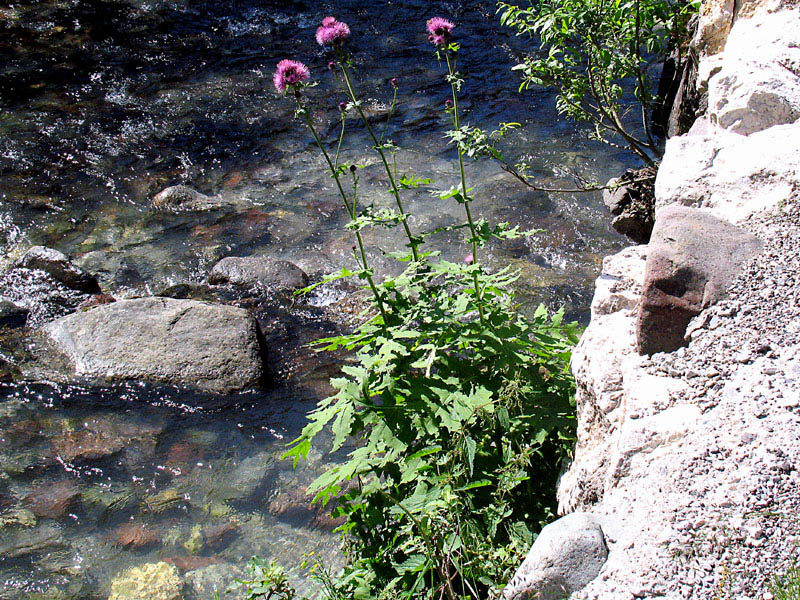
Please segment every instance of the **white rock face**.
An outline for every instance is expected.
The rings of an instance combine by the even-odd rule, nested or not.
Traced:
[[[725,52],[720,56],[705,58],[701,63],[699,88],[703,89],[707,79],[708,91],[708,115],[711,123],[723,129],[744,135],[749,135],[776,125],[792,123],[800,119],[800,48],[795,41],[800,38],[800,11],[789,10],[771,14],[761,10],[751,19],[738,19],[730,32]]]
[[[712,123],[724,129],[744,135],[764,130],[776,124],[794,123],[800,116],[800,78],[790,70],[775,63],[765,64],[754,61],[744,61],[734,69],[723,67],[717,76],[713,77],[709,86],[709,115]]]
[[[712,131],[706,135],[685,135],[670,139],[655,184],[657,210],[666,205],[677,204],[711,209],[716,216],[737,223],[752,214],[773,208],[800,193],[800,123],[773,127],[748,136],[743,136],[723,131]]]
[[[758,529],[739,527],[755,510],[781,502],[788,515],[797,513],[773,493],[780,488],[792,503],[800,484],[795,440],[800,440],[800,351],[784,362],[780,344],[762,345],[766,337],[797,340],[794,319],[771,315],[799,306],[793,266],[796,262],[796,231],[786,227],[779,251],[765,244],[777,257],[764,263],[775,271],[764,279],[755,275],[738,293],[749,310],[718,306],[701,315],[689,348],[644,359],[635,353],[635,308],[641,294],[647,247],[632,247],[606,259],[596,285],[591,322],[573,354],[572,369],[577,385],[578,439],[573,462],[558,483],[559,512],[590,511],[600,524],[610,552],[601,572],[584,590],[572,593],[572,600],[615,598],[709,598],[723,588],[725,574],[757,564],[774,557],[758,549],[765,543],[778,545],[780,536],[761,536]],[[800,10],[780,0],[705,0],[695,47],[701,57],[698,86],[709,91],[709,113],[686,135],[669,139],[656,182],[656,208],[677,204],[702,208],[725,220],[751,228],[767,210],[779,215],[800,206]],[[763,596],[752,582],[765,580],[748,570],[731,597],[754,600]],[[734,564],[724,561],[739,554],[754,557]],[[737,521],[728,518],[738,510],[742,517]],[[774,448],[761,448],[775,437]],[[777,304],[762,311],[764,302]]]

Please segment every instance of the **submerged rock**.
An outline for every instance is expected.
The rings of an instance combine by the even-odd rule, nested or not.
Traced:
[[[212,269],[208,278],[210,284],[223,284],[228,283],[236,285],[258,287],[271,292],[291,292],[308,286],[308,278],[305,272],[289,261],[279,260],[258,256],[248,257],[227,257],[218,262]]]
[[[188,300],[149,297],[116,302],[64,317],[47,325],[44,330],[58,352],[67,358],[75,374],[108,379],[140,379],[160,383],[190,386],[219,393],[228,393],[258,386],[264,374],[257,322],[244,310],[229,306],[209,304]]]
[[[176,567],[162,561],[155,563],[149,563],[129,569],[116,577],[112,580],[110,594],[107,600],[183,600],[183,583]]]
[[[211,210],[220,206],[221,202],[212,197],[203,194],[185,185],[174,185],[163,190],[154,196],[151,201],[152,206],[155,210],[170,212]]]
[[[71,262],[66,255],[56,250],[42,246],[33,246],[20,259],[15,262],[12,268],[17,269],[21,268],[44,271],[57,281],[72,289],[90,294],[100,293],[100,288],[96,278]]]
[[[61,481],[57,482],[41,485],[23,499],[23,506],[39,518],[56,519],[63,517],[81,494],[79,487],[73,481]]]
[[[19,306],[8,300],[0,297],[0,327],[15,328],[24,326],[27,320],[28,315],[30,311],[25,307]]]
[[[725,296],[728,287],[740,270],[744,262],[759,253],[761,244],[753,235],[700,209],[670,205],[659,212],[648,251],[644,283],[637,324],[637,342],[640,353],[670,352],[688,344],[685,339],[686,328],[693,317]]]
[[[601,527],[591,514],[578,512],[563,517],[543,528],[522,564],[503,592],[505,600],[560,600],[581,589],[597,577],[608,556],[608,551]]]

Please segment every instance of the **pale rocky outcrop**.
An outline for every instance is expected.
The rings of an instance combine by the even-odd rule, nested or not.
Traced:
[[[800,123],[773,127],[746,137],[726,132],[710,131],[704,135],[686,135],[670,139],[655,183],[656,209],[672,204],[681,204],[709,209],[720,217],[737,223],[754,213],[773,208],[800,195]]]
[[[709,91],[709,111],[688,134],[669,140],[656,183],[657,211],[671,205],[689,206],[747,230],[764,242],[762,254],[750,259],[727,292],[731,296],[705,309],[688,325],[689,346],[669,354],[639,355],[636,346],[636,315],[644,282],[646,246],[632,247],[604,260],[602,273],[597,280],[591,321],[573,355],[572,368],[577,384],[578,439],[573,462],[559,480],[559,513],[589,512],[602,529],[610,554],[596,578],[569,597],[573,600],[711,598],[764,599],[773,575],[785,572],[796,550],[798,534],[795,516],[800,507],[800,354],[796,346],[800,315],[799,282],[795,273],[800,243],[800,123],[795,113],[800,13],[795,3],[714,0],[705,2],[695,47],[700,57],[698,88]]]
[[[236,392],[259,384],[264,372],[259,340],[258,326],[254,318],[243,309],[189,300],[150,297],[115,302],[63,317],[45,326],[44,331],[58,352],[66,357],[75,374],[95,378],[112,379],[140,379],[160,383],[186,385],[220,393]]]

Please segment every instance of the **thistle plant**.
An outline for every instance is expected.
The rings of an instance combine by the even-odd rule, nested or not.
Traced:
[[[427,22],[429,39],[446,65],[452,96],[445,108],[454,128],[445,134],[457,145],[459,186],[434,193],[434,202],[454,199],[464,207],[464,222],[452,228],[466,232],[464,262],[440,260],[433,246],[435,232],[411,233],[402,194],[431,183],[424,177],[397,173],[394,144],[387,143],[366,118],[354,86],[353,68],[346,44],[351,32],[347,24],[328,16],[317,31],[317,42],[334,52],[330,67],[348,101],[340,107],[341,125],[335,153],[329,152],[314,125],[305,91],[311,84],[309,69],[293,61],[281,61],[275,75],[275,89],[296,101],[296,117],[306,123],[323,155],[347,211],[356,242],[357,272],[343,271],[324,280],[353,275],[361,277],[373,294],[368,317],[354,332],[317,341],[320,350],[347,349],[351,356],[333,381],[334,395],[319,402],[302,432],[285,454],[298,464],[323,428],[332,431],[331,451],[352,447],[346,459],[330,468],[310,486],[316,501],[337,500],[336,514],[347,517],[340,529],[349,561],[343,573],[324,591],[329,597],[446,599],[497,597],[539,529],[553,514],[555,483],[561,461],[568,456],[574,436],[573,382],[567,368],[577,326],[563,323],[563,312],[551,315],[541,306],[530,320],[517,311],[512,290],[517,274],[506,268],[493,273],[479,262],[481,249],[489,240],[513,238],[523,234],[503,224],[492,226],[472,213],[473,188],[468,187],[464,157],[479,155],[459,112],[460,77],[456,70],[455,24],[437,17]],[[374,209],[375,202],[359,205],[358,166],[339,162],[347,130],[346,111],[355,110],[366,127],[388,177],[393,211]],[[411,253],[397,258],[408,263],[400,276],[378,278],[372,273],[364,247],[363,229],[403,226]],[[399,82],[393,79],[389,124],[397,102]]]

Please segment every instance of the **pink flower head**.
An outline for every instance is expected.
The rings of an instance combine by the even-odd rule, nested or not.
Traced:
[[[350,27],[345,23],[338,21],[333,17],[326,17],[322,22],[321,26],[316,30],[316,39],[319,45],[324,46],[330,46],[344,41],[350,34]]]
[[[285,59],[278,63],[276,70],[273,77],[273,82],[278,93],[284,93],[288,87],[296,86],[309,78],[310,74],[309,70],[303,63],[296,61]]]
[[[464,263],[468,265],[472,265],[474,261],[474,257],[473,253],[470,253],[464,257]]]
[[[450,38],[455,25],[452,22],[440,17],[435,17],[427,21],[427,30],[429,34],[428,38],[430,42],[436,46],[444,46]]]

